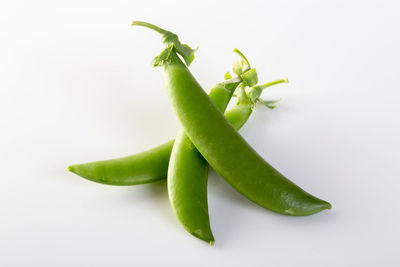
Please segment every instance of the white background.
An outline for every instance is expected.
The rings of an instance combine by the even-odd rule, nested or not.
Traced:
[[[400,143],[399,32],[400,21],[398,1],[140,1],[134,0],[92,1],[0,1],[0,163],[0,266],[280,266],[399,266]],[[169,205],[165,182],[132,187],[115,187],[92,183],[65,171],[69,164],[127,155],[149,148],[173,137],[180,127],[163,89],[160,69],[150,67],[151,59],[163,49],[158,34],[142,28],[131,28],[132,19],[148,21],[178,33],[182,41],[199,48],[191,69],[205,89],[220,81],[237,57],[231,52],[234,47],[241,49],[257,69],[261,83],[288,76],[292,83],[277,86],[264,93],[264,99],[284,98],[273,112],[259,105],[241,133],[267,161],[308,191],[331,202],[334,208],[309,217],[289,217],[275,214],[258,207],[241,196],[213,171],[209,175],[209,203],[211,223],[217,243],[212,247],[186,233],[174,216]]]

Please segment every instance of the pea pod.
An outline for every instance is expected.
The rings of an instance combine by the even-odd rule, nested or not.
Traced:
[[[67,170],[76,174],[86,179],[99,183],[110,185],[136,185],[149,183],[164,179],[167,177],[168,164],[172,148],[174,143],[174,138],[172,140],[153,148],[143,152],[123,157],[112,159],[85,163],[68,166]]]
[[[237,132],[207,95],[193,76],[177,55],[173,44],[169,45],[154,61],[154,66],[162,66],[164,83],[167,90],[167,94],[178,118],[187,135],[202,155],[215,170],[230,184],[238,191],[250,200],[263,207],[282,214],[291,215],[310,215],[331,208],[330,204],[306,192],[286,178],[263,159]]]
[[[169,164],[167,181],[168,185],[168,193],[171,206],[176,216],[186,230],[193,235],[210,244],[214,244],[214,238],[211,230],[208,211],[207,192],[207,184],[208,172],[207,163],[188,138],[183,130],[180,130],[178,134],[173,147]],[[229,88],[222,86],[215,88],[211,96],[215,99],[222,99],[223,101],[214,102],[219,109],[224,111],[232,96],[235,89],[234,87]]]

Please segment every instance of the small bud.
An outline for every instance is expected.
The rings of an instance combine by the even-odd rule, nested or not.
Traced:
[[[241,73],[242,75],[243,67],[242,61],[235,61],[232,66],[232,69],[235,74],[239,76]]]

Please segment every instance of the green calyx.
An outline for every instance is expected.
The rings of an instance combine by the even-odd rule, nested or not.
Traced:
[[[255,107],[256,102],[260,102],[265,106],[271,109],[277,108],[275,104],[281,100],[268,100],[268,101],[260,99],[263,90],[268,87],[281,83],[287,83],[289,79],[282,79],[271,82],[265,84],[257,85],[258,81],[258,76],[255,68],[251,68],[251,66],[248,60],[241,51],[236,48],[233,51],[238,54],[242,59],[233,63],[232,68],[233,72],[240,78],[242,82],[237,89],[234,96],[238,98],[237,104],[241,106],[241,104],[250,106],[251,108]],[[232,77],[228,71],[224,76],[226,80],[230,79]],[[249,86],[248,90],[245,89]]]
[[[232,69],[233,73],[240,77],[245,85],[250,87],[256,85],[258,82],[258,78],[256,70],[254,68],[252,69],[250,64],[246,57],[245,57],[241,51],[236,48],[234,48],[233,52],[234,52],[240,56],[241,60],[233,62]],[[227,72],[224,77],[227,80],[232,78],[231,73]]]
[[[266,107],[270,109],[273,109],[277,107],[275,104],[279,102],[280,100],[281,102],[281,99],[275,100],[268,100],[270,101],[260,99],[259,97],[257,100],[257,101],[264,105]]]
[[[221,83],[224,85],[233,84],[233,83],[237,83],[239,82],[241,87],[244,87],[240,90],[245,90],[243,89],[247,86],[252,86],[258,83],[258,78],[255,68],[251,69],[250,63],[249,62],[242,52],[236,48],[234,48],[233,52],[234,52],[240,56],[241,60],[234,62],[232,66],[233,73],[236,74],[236,78],[232,78],[232,76],[230,72],[226,72],[224,76],[225,82]]]
[[[258,102],[262,103],[265,106],[271,109],[277,108],[275,107],[277,106],[273,104],[275,104],[281,100],[282,99],[277,100],[273,100],[267,101],[260,99],[261,94],[264,89],[277,84],[283,83],[287,83],[289,82],[287,78],[283,79],[277,80],[271,82],[260,85],[251,86],[247,92],[247,95],[249,99],[253,106]]]
[[[252,68],[241,74],[240,76],[245,84],[250,87],[255,86],[258,82],[258,76],[256,71],[255,68]]]
[[[153,66],[160,66],[169,60],[172,50],[181,55],[185,62],[188,67],[194,59],[194,54],[197,49],[193,49],[186,44],[182,44],[179,40],[178,36],[171,32],[158,27],[152,24],[146,22],[140,21],[133,21],[131,26],[140,26],[148,28],[154,30],[162,35],[162,40],[164,44],[167,48],[158,56],[153,60]]]

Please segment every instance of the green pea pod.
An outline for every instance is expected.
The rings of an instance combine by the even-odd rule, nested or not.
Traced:
[[[210,244],[214,244],[214,238],[211,230],[208,210],[207,191],[208,168],[206,160],[201,155],[181,128],[178,134],[173,147],[169,164],[167,181],[168,185],[168,192],[170,203],[175,215],[187,231],[196,237]],[[210,95],[217,108],[223,112],[226,108],[236,88],[236,87],[219,86],[214,88]],[[222,101],[214,101],[219,98]]]
[[[210,99],[192,75],[173,50],[168,48],[161,53],[165,55],[161,64],[163,71],[163,77],[169,99],[182,126],[192,142],[212,167],[238,191],[250,200],[263,207],[282,214],[291,215],[309,215],[332,207],[329,203],[317,198],[306,192],[286,178],[263,159],[238,133]]]
[[[161,145],[140,153],[124,157],[107,160],[97,161],[73,165],[68,166],[67,170],[76,174],[86,179],[99,183],[110,185],[136,185],[154,182],[166,178],[171,151],[174,143],[174,139]]]

